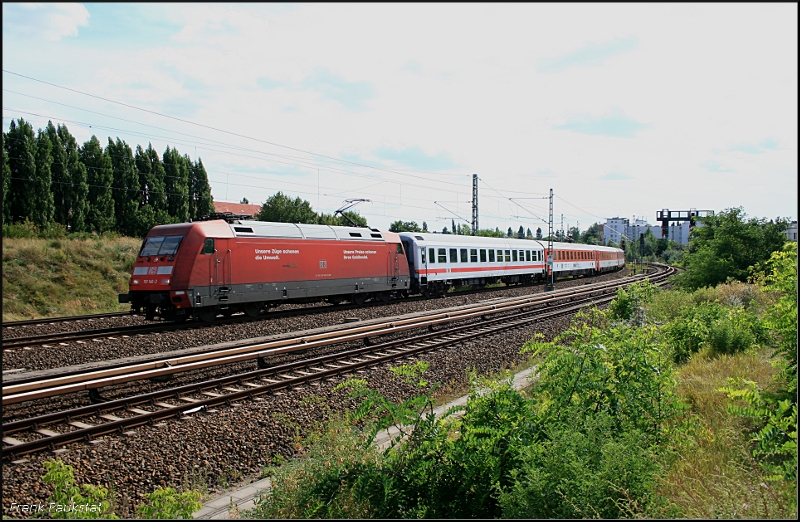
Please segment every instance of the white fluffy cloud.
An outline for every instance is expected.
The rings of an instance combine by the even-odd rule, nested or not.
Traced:
[[[43,38],[49,41],[56,41],[66,36],[77,36],[79,26],[88,26],[89,12],[82,4],[76,3],[3,3],[3,30],[36,38]]]
[[[202,124],[194,126],[25,82],[15,90],[35,89],[46,100],[69,96],[74,105],[150,124],[135,134],[123,134],[130,125],[108,120],[106,129],[70,127],[76,135],[119,135],[132,144],[176,145],[182,153],[203,156],[217,199],[261,201],[279,189],[308,199],[321,211],[332,212],[345,197],[367,197],[374,203],[358,208],[381,228],[397,219],[427,221],[433,230],[450,224],[450,217],[434,200],[468,217],[472,173],[481,176],[481,226],[517,229],[525,212],[507,198],[536,197],[553,188],[558,198],[556,214],[583,227],[612,215],[654,217],[657,209],[744,207],[747,214],[767,217],[797,215],[797,149],[785,145],[797,142],[797,4],[293,4],[124,4],[131,16],[101,14],[112,40],[70,39],[77,46],[7,39],[4,3],[4,68],[82,90]],[[62,109],[3,94],[11,107],[33,107],[41,114],[67,115]],[[340,163],[269,144],[277,144],[377,167],[391,167],[395,173]],[[16,12],[39,12],[35,27],[53,25],[54,8],[16,7]],[[546,211],[546,203],[531,199],[526,205],[539,216]],[[114,46],[117,36],[129,39],[124,57]],[[236,145],[238,150],[207,146],[208,140]],[[75,122],[97,118],[74,112]],[[19,81],[4,74],[4,86]],[[73,32],[82,19],[73,16]],[[5,111],[3,117],[27,117]]]

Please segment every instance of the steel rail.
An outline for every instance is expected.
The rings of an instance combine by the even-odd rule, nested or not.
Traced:
[[[3,428],[4,433],[12,433],[28,428],[47,425],[66,419],[77,431],[58,433],[41,428],[37,430],[45,438],[24,442],[6,436],[3,441],[10,446],[3,449],[3,457],[25,454],[115,432],[217,405],[228,404],[247,397],[251,398],[283,389],[348,373],[394,360],[406,358],[422,352],[434,351],[449,345],[521,326],[533,321],[576,311],[591,303],[598,304],[610,301],[614,296],[605,295],[596,300],[590,296],[559,310],[551,310],[544,313],[534,310],[492,319],[478,326],[472,324],[406,339],[395,340],[380,344],[255,371],[143,395],[6,424]],[[125,419],[107,414],[103,417],[110,422],[96,426],[69,419],[98,413],[102,411],[116,411],[125,408],[136,416]],[[176,398],[189,404],[177,406],[169,403],[155,401],[168,397]],[[148,403],[161,409],[149,412],[132,406]],[[200,393],[209,397],[201,400],[179,396],[186,393]],[[228,393],[222,394],[208,391],[222,386]],[[244,389],[233,388],[228,385],[237,381]],[[438,336],[444,338],[432,343],[428,341]]]
[[[146,362],[107,369],[102,369],[63,376],[63,375],[27,382],[17,381],[2,387],[2,404],[6,405],[127,382],[165,376],[184,371],[188,371],[294,351],[350,341],[424,327],[432,327],[439,324],[470,318],[477,314],[506,312],[516,308],[537,303],[543,304],[588,292],[598,291],[604,288],[618,286],[618,281],[569,289],[556,293],[523,298],[513,298],[506,302],[490,305],[477,305],[459,310],[365,326],[348,327],[332,332],[296,337],[263,343]],[[623,284],[629,284],[645,276],[638,276],[628,280]]]
[[[44,318],[3,322],[0,326],[3,328],[11,328],[30,325],[47,324],[52,323],[63,322],[98,319],[118,317],[132,315],[132,312],[128,311],[129,312],[114,312],[73,316],[68,316]]]
[[[273,311],[254,317],[238,314],[208,323],[194,321],[181,323],[177,322],[156,323],[70,332],[66,332],[29,336],[8,337],[2,341],[3,349],[12,349],[47,345],[49,343],[63,343],[91,339],[105,338],[115,335],[134,335],[157,332],[209,327],[301,315],[310,315],[329,311],[333,305],[337,311],[343,311],[387,305],[381,301],[371,301],[361,305],[352,304],[322,305],[297,309]],[[3,328],[27,325],[37,325],[61,322],[136,315],[131,312],[118,312],[116,313],[96,314],[90,315],[17,321],[2,324]],[[495,291],[499,288],[474,288],[470,290],[449,293],[446,297],[456,297]],[[404,300],[406,303],[429,299],[423,296],[416,296]]]

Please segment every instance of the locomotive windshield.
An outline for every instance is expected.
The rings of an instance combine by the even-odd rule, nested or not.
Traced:
[[[154,236],[148,238],[145,242],[139,255],[142,256],[167,255],[172,255],[176,253],[180,244],[180,243],[184,236]]]

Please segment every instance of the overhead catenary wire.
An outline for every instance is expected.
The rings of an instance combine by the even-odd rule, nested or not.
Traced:
[[[269,141],[226,130],[157,112],[103,97],[42,80],[4,69],[1,71],[37,82],[80,94],[123,106],[133,109],[207,129],[258,142],[323,158],[333,161],[391,173],[426,179],[420,176],[417,176],[388,169],[341,159]]]
[[[361,191],[387,183],[399,183],[394,179],[389,180],[362,173],[347,170],[347,165],[431,182],[436,185],[463,186],[463,184],[441,179],[442,176],[467,178],[467,174],[440,172],[433,173],[421,170],[383,167],[347,160],[294,147],[174,116],[43,80],[4,69],[4,73],[11,74],[28,80],[146,113],[232,136],[314,157],[312,159],[286,154],[280,154],[222,142],[196,135],[160,127],[86,108],[7,89],[6,92],[81,111],[138,125],[144,125],[170,134],[182,136],[186,139],[118,128],[99,124],[61,119],[85,127],[139,135],[147,139],[159,138],[172,141],[173,149],[177,145],[194,147],[197,161],[197,149],[217,153],[293,166],[303,169],[317,169],[328,172],[374,180],[373,184],[355,189],[364,196],[379,199],[386,196]],[[251,176],[206,167],[209,183],[217,186],[221,184],[254,188],[252,184],[231,184],[229,178],[224,181],[216,179],[216,175],[223,174],[228,178],[233,175],[253,179],[261,179],[265,175],[281,176],[283,174],[266,172],[262,175]],[[498,191],[481,178],[481,182],[503,199],[523,208],[537,218],[536,214]],[[435,186],[402,181],[408,186],[425,190],[443,190]],[[399,206],[418,209],[429,210],[436,207],[409,204],[401,200]],[[284,179],[273,183],[290,183],[299,187],[311,187],[310,183],[289,182]],[[486,217],[507,221],[510,217],[484,212]],[[5,110],[31,114],[41,118],[48,118],[41,114],[3,107]],[[405,200],[426,201],[430,206],[430,200],[406,196]],[[335,197],[353,196],[353,189],[344,194],[339,194]],[[333,193],[322,194],[318,189],[317,194],[334,197]],[[430,174],[435,174],[440,179],[431,179]],[[468,220],[456,214],[459,218],[469,224]],[[483,196],[492,199],[496,197],[489,194]],[[241,152],[250,152],[258,156],[252,156]],[[170,164],[162,161],[165,166]]]

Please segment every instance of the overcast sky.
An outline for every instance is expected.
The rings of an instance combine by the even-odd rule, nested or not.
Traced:
[[[472,174],[479,175],[479,227],[547,229],[548,191],[553,188],[555,221],[584,229],[609,217],[644,217],[653,225],[657,209],[719,211],[741,206],[749,217],[797,217],[798,4],[25,4],[3,3],[3,129],[7,132],[11,119],[24,118],[38,130],[51,121],[65,124],[81,144],[95,134],[104,143],[118,136],[132,146],[152,144],[161,155],[168,145],[205,164],[216,201],[261,203],[278,191],[308,200],[316,211],[332,213],[349,197],[372,200],[354,207],[375,227],[385,229],[395,220],[424,222],[434,231],[471,220]]]

